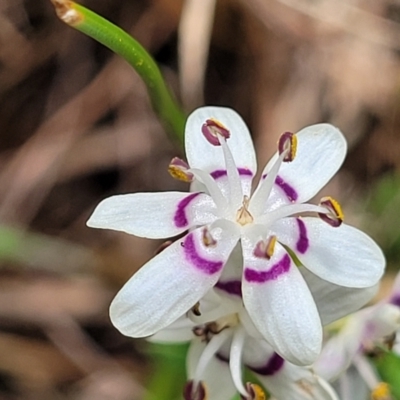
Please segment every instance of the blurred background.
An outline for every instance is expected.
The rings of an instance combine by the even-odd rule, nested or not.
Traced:
[[[172,156],[182,155],[179,144],[169,139],[151,108],[144,84],[126,63],[99,44],[59,22],[48,0],[0,0],[0,399],[88,399],[139,400],[146,396],[146,387],[160,357],[143,342],[126,339],[110,325],[107,305],[121,285],[153,255],[160,243],[122,234],[86,228],[85,222],[100,200],[113,194],[143,191],[185,190],[186,186],[169,177],[167,167]],[[309,124],[328,121],[342,129],[349,143],[349,153],[341,171],[322,192],[338,199],[344,208],[347,223],[363,228],[384,248],[389,265],[382,295],[400,264],[400,0],[154,0],[86,0],[83,4],[130,32],[155,58],[170,86],[188,113],[202,104],[232,107],[242,115],[253,134],[260,170],[275,151],[277,138],[284,131],[297,131]]]

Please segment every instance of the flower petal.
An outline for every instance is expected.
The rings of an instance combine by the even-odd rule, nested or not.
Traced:
[[[233,109],[218,107],[204,107],[196,110],[189,116],[186,124],[185,135],[185,145],[188,162],[191,168],[196,168],[201,169],[211,174],[220,187],[223,193],[228,192],[227,177],[227,172],[223,152],[220,146],[212,146],[205,138],[202,133],[202,126],[206,120],[213,118],[221,122],[231,133],[227,143],[232,154],[240,175],[244,194],[249,195],[250,193],[252,179],[256,173],[257,167],[255,153],[251,137],[246,125],[240,116]]]
[[[326,325],[358,310],[373,298],[377,292],[379,287],[379,284],[370,287],[358,289],[339,286],[326,281],[313,274],[305,268],[301,266],[300,271],[306,281],[316,303],[321,319],[323,325]]]
[[[209,362],[208,366],[205,370],[201,380],[205,382],[208,398],[209,399],[230,399],[235,395],[236,391],[231,375],[228,362],[222,360],[214,356]],[[187,357],[187,369],[189,378],[193,380],[198,363],[203,352],[207,344],[199,339],[194,339],[190,346]]]
[[[185,314],[179,318],[167,327],[157,332],[146,340],[156,343],[172,343],[187,342],[193,339],[194,335],[192,330],[195,325]]]
[[[238,240],[238,232],[234,230],[227,231],[217,228],[211,232],[216,243],[211,246],[204,245],[203,229],[199,228],[176,242],[152,259],[127,282],[114,299],[110,308],[110,316],[113,323],[124,335],[135,337],[143,337],[151,335],[168,326],[196,304],[217,281],[225,263]]]
[[[273,190],[278,190],[287,196],[288,201],[301,203],[306,201],[313,197],[334,175],[343,163],[346,153],[347,146],[346,141],[340,130],[329,124],[317,124],[305,128],[297,133],[298,143],[296,156],[292,162],[286,162],[281,167]],[[277,152],[264,169],[263,176],[271,169],[279,155]]]
[[[298,269],[282,246],[277,242],[274,253],[270,260],[255,257],[253,253],[255,244],[246,238],[242,238],[244,261],[244,273],[242,287],[244,304],[255,325],[263,336],[272,346],[276,352],[289,361],[299,365],[309,365],[316,359],[320,351],[322,343],[322,327],[316,306],[307,285]]]
[[[214,221],[216,209],[214,202],[208,195],[202,193],[162,192],[158,193],[141,193],[118,195],[107,198],[98,205],[87,223],[89,227],[121,231],[141,237],[152,238],[165,238],[175,236],[196,225],[205,225]]]
[[[339,400],[338,396],[328,382],[325,381],[313,373],[309,368],[297,366],[290,363],[285,363],[284,367],[277,373],[272,376],[268,375],[262,375],[256,374],[260,380],[262,384],[266,386],[271,394],[278,399],[314,400]]]
[[[340,286],[356,288],[370,287],[376,284],[383,275],[385,264],[385,258],[379,246],[367,235],[354,227],[344,224],[338,227],[332,227],[318,218],[307,217],[303,218],[286,218],[275,222],[271,228],[277,236],[279,241],[289,247],[296,255],[305,267],[320,278]]]
[[[309,367],[302,367],[294,365],[285,360],[276,353],[273,350],[264,340],[257,340],[249,337],[246,341],[243,358],[244,362],[257,376],[270,393],[277,399],[316,400],[332,400],[338,398],[327,382],[323,381],[313,373]]]

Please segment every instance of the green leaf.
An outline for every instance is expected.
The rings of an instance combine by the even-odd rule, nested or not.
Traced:
[[[400,400],[400,357],[392,352],[386,352],[381,355],[374,360],[378,371],[383,381],[389,384],[394,399]]]
[[[157,344],[149,344],[148,353],[153,360],[154,361],[155,369],[151,379],[147,387],[148,391],[144,399],[145,400],[182,400],[182,393],[186,380],[186,355],[188,347],[188,344],[171,344],[167,345]]]

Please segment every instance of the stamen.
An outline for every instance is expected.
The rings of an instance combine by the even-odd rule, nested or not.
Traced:
[[[243,384],[242,379],[242,354],[244,345],[245,335],[245,330],[239,327],[235,331],[232,341],[230,351],[229,365],[231,373],[232,379],[236,388],[240,394],[246,398],[248,394],[246,389]]]
[[[267,174],[263,170],[263,176],[266,175],[265,179],[261,180],[256,190],[250,200],[249,209],[252,214],[256,216],[261,215],[263,212],[266,204],[269,197],[285,155],[286,154],[282,154],[278,156],[273,165]]]
[[[205,185],[209,193],[216,205],[219,212],[219,216],[223,218],[229,216],[229,210],[228,203],[214,179],[206,172],[202,170],[198,169],[191,169],[190,171],[199,181]]]
[[[277,240],[276,236],[271,236],[271,237],[264,241],[262,240],[257,243],[253,253],[256,257],[260,258],[264,258],[268,260],[271,258],[274,252]]]
[[[259,385],[249,382],[246,384],[246,388],[248,393],[246,397],[241,396],[242,400],[266,400],[266,396],[263,390]]]
[[[237,212],[236,215],[236,220],[239,224],[243,226],[247,224],[252,223],[254,219],[248,210],[249,200],[248,196],[244,196],[242,206]]]
[[[229,197],[231,207],[236,210],[243,198],[243,191],[240,177],[239,173],[238,168],[231,152],[224,138],[220,137],[220,142],[223,150],[226,168],[229,185],[230,193],[230,199]]]
[[[392,399],[390,391],[389,386],[388,384],[384,382],[380,382],[371,393],[371,399],[374,400],[390,400]]]
[[[208,247],[215,247],[217,243],[218,242],[214,239],[209,230],[207,227],[205,227],[202,232],[202,240],[205,246]]]
[[[211,339],[203,351],[201,355],[194,374],[193,380],[195,383],[200,382],[208,365],[224,343],[232,333],[229,329],[221,331],[219,334],[215,334]]]
[[[280,155],[285,154],[284,158],[283,159],[284,162],[289,162],[293,161],[296,155],[297,149],[297,136],[294,134],[290,132],[286,132],[281,135],[281,136],[278,142],[278,150]]]
[[[343,211],[342,211],[341,207],[337,201],[331,197],[323,197],[320,202],[320,206],[325,207],[328,211],[328,213],[319,213],[320,218],[331,226],[336,227],[340,226],[342,224],[344,217]]]
[[[186,182],[192,182],[194,178],[193,174],[189,171],[189,166],[186,162],[181,159],[177,157],[174,157],[171,161],[168,168],[168,171],[173,178],[179,180]]]
[[[230,133],[228,129],[219,121],[213,118],[209,118],[202,126],[202,132],[207,141],[211,144],[215,146],[219,146],[221,145],[219,137],[220,136],[226,139],[230,138]]]
[[[205,384],[202,380],[196,384],[193,380],[189,380],[185,385],[183,393],[184,400],[206,400],[208,396],[207,397],[207,392]]]
[[[259,217],[256,221],[257,224],[261,224],[269,226],[276,221],[287,217],[296,216],[300,216],[305,213],[317,213],[321,218],[321,214],[326,214],[329,212],[326,207],[319,205],[310,204],[304,203],[306,204],[292,204],[280,207],[275,210],[265,214]]]

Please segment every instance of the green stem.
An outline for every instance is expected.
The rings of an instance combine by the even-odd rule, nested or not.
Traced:
[[[174,134],[179,141],[183,143],[184,135],[185,115],[167,86],[157,65],[153,59],[143,47],[133,38],[127,33],[120,28],[93,12],[80,5],[68,0],[51,0],[55,7],[57,14],[61,20],[72,27],[98,41],[123,58],[134,68],[146,84],[154,110],[170,132]]]

